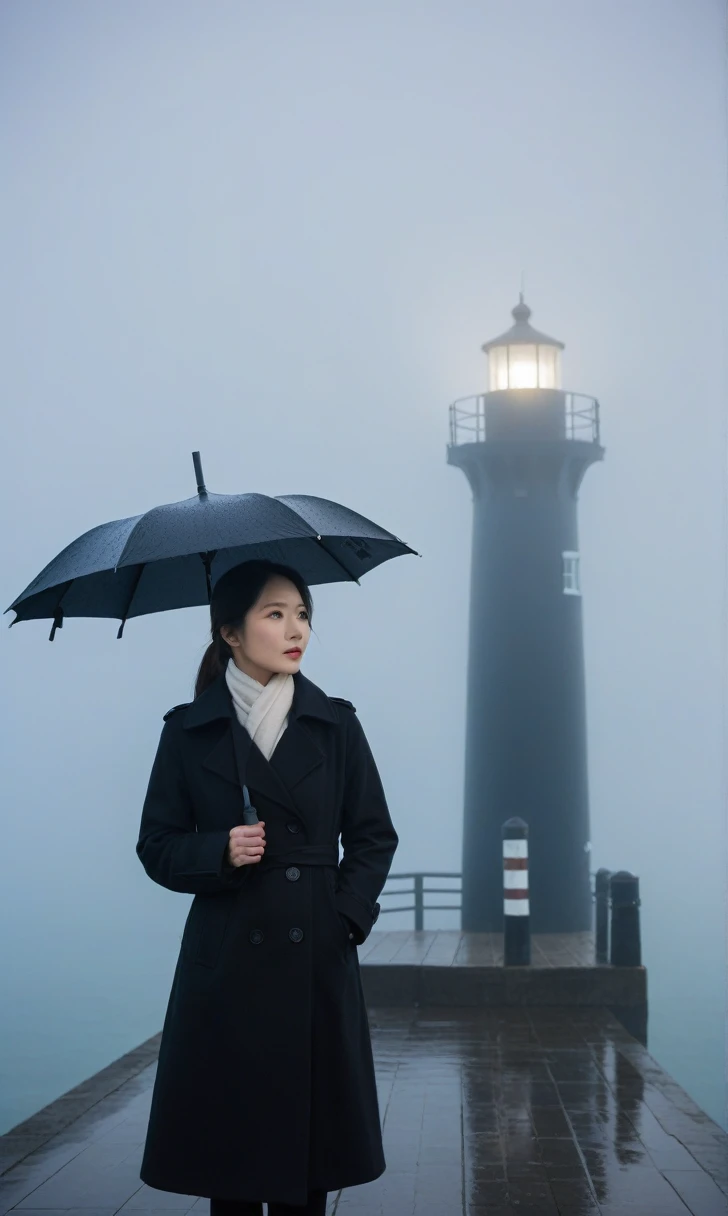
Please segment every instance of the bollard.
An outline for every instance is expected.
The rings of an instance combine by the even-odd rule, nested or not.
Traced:
[[[596,964],[607,964],[609,960],[609,885],[611,873],[607,868],[600,868],[595,874],[595,960]]]
[[[530,916],[528,878],[528,826],[522,819],[515,817],[508,820],[502,825],[504,884],[504,966],[530,965]]]
[[[610,958],[610,965],[632,967],[641,965],[641,960],[639,878],[626,871],[620,871],[611,875],[610,882],[611,901]]]

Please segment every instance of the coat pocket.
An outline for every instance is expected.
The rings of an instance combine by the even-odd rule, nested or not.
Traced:
[[[335,898],[336,888],[336,873],[332,870],[327,868],[326,872],[327,880],[327,887],[332,920],[337,927],[340,944],[345,948],[350,948],[353,944],[353,940],[349,938],[350,927],[346,919],[340,912],[336,904]]]
[[[182,940],[183,952],[190,961],[196,964],[208,967],[215,967],[218,962],[231,911],[231,897],[227,895],[196,895],[189,912]]]

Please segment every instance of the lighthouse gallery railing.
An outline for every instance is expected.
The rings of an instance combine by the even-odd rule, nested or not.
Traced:
[[[488,438],[486,428],[485,393],[456,399],[449,407],[450,433],[450,444],[456,446],[460,444],[483,442]],[[599,403],[596,398],[582,393],[564,392],[565,410],[565,439],[600,443]]]

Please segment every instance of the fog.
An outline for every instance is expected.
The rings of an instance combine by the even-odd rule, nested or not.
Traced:
[[[0,12],[0,135],[2,150],[3,610],[60,549],[91,526],[195,494],[191,452],[199,448],[210,491],[315,494],[343,502],[392,531],[421,553],[385,563],[356,584],[314,586],[314,633],[301,670],[331,694],[353,700],[378,762],[400,841],[393,869],[460,868],[471,509],[464,475],[446,463],[449,402],[486,388],[482,342],[509,327],[523,276],[534,325],[565,342],[563,387],[599,398],[606,459],[586,474],[579,501],[593,864],[639,873],[650,1004],[649,1051],[726,1127],[726,624],[726,17],[720,0],[523,0],[281,3],[6,0]],[[1,1133],[160,1030],[189,899],[152,884],[135,855],[141,805],[165,710],[190,698],[210,619],[203,607],[129,620],[118,642],[116,621],[68,619],[49,644],[50,620],[0,630],[3,706]],[[395,914],[383,928],[412,923]]]

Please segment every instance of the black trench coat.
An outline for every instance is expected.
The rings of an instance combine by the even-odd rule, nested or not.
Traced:
[[[153,1188],[191,1195],[305,1204],[309,1189],[335,1190],[373,1180],[386,1170],[369,1029],[355,944],[365,941],[380,910],[377,902],[398,843],[373,756],[352,703],[330,697],[298,671],[287,727],[268,761],[243,727],[238,730],[243,779],[265,828],[266,846],[262,861],[235,869],[224,860],[231,828],[242,823],[243,797],[233,740],[233,706],[223,673],[190,705],[176,707],[166,715],[143,807],[137,853],[149,877],[170,890],[195,894],[186,921],[164,1022],[140,1178]],[[344,848],[338,865],[339,835]]]

